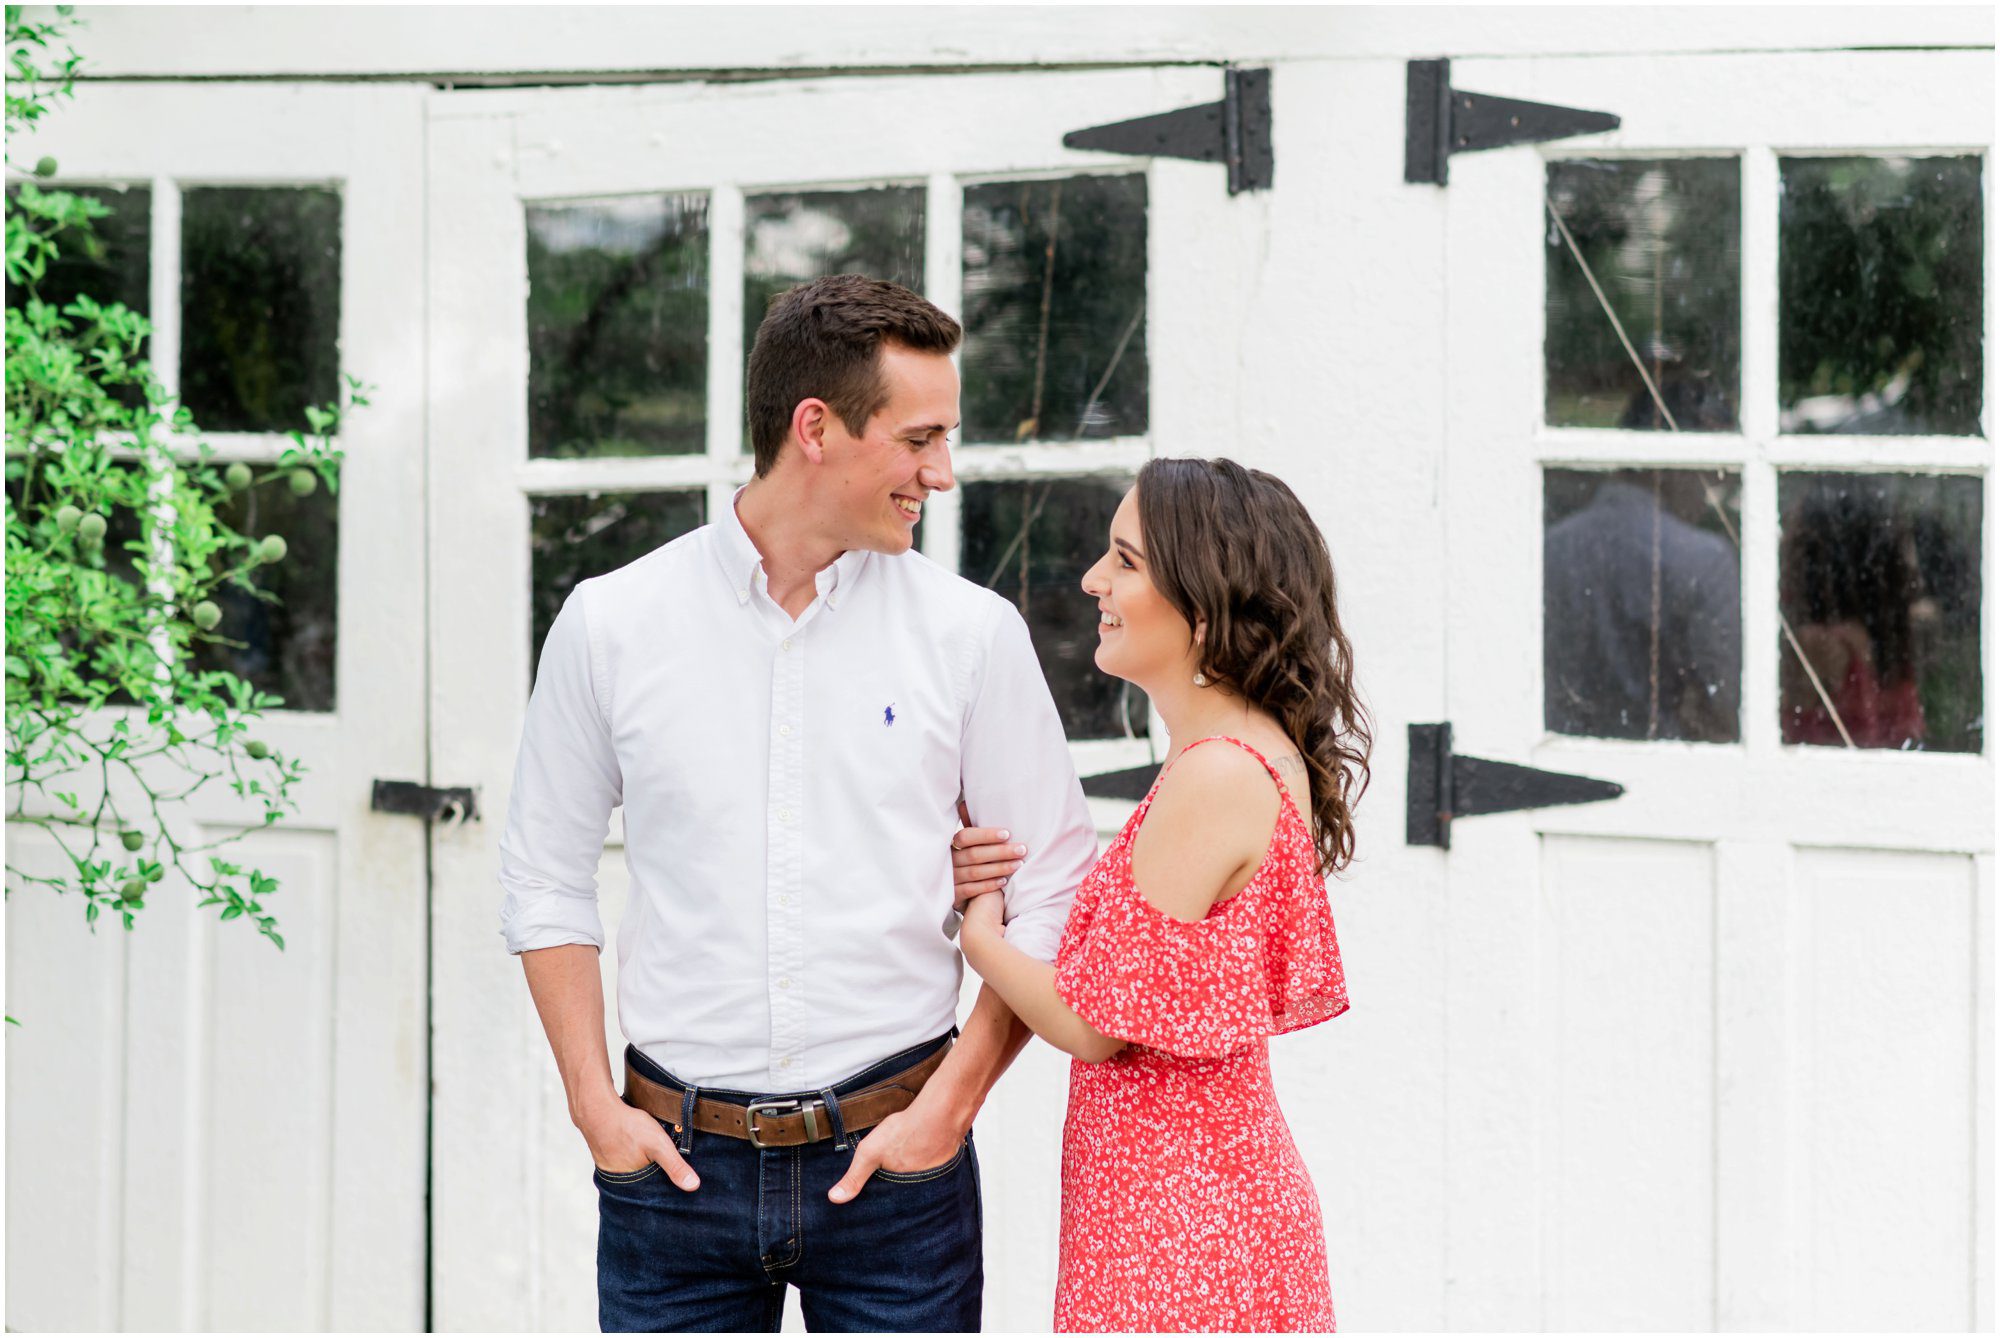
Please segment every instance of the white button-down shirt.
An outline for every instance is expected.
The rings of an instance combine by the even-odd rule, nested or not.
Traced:
[[[500,853],[504,935],[510,952],[603,941],[595,878],[612,808],[623,802],[630,891],[618,934],[618,1015],[627,1040],[672,1073],[700,1086],[776,1092],[821,1088],[955,1025],[961,972],[949,848],[961,787],[976,824],[1007,827],[1031,852],[1006,889],[1010,942],[1050,961],[1076,888],[1097,854],[1096,835],[1024,622],[1011,604],[920,556],[848,552],[816,576],[816,599],[794,622],[768,595],[760,557],[732,508],[720,519],[572,592],[548,634],[528,708]]]

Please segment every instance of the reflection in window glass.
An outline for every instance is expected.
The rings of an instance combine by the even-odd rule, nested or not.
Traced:
[[[1550,469],[1544,475],[1544,647],[1545,727],[1554,732],[1608,738],[1734,742],[1740,735],[1741,631],[1739,561],[1730,532],[1739,533],[1739,476],[1721,471],[1673,470],[1590,471]]]
[[[825,276],[853,273],[897,283],[919,293],[923,292],[926,194],[922,187],[896,187],[864,190],[781,193],[746,196],[744,347],[746,357],[771,298],[794,285]]]
[[[1781,427],[1786,432],[1978,434],[1981,405],[1983,281],[1981,159],[1967,158],[1802,158],[1781,160],[1779,362]]]
[[[260,691],[281,696],[285,710],[327,712],[336,707],[338,500],[323,486],[301,499],[280,481],[236,493],[216,505],[216,517],[253,541],[272,534],[284,537],[288,554],[280,562],[256,568],[250,579],[258,593],[223,584],[210,596],[224,611],[214,635],[222,641],[197,642],[193,660],[200,668],[232,671]]]
[[[1739,392],[1740,174],[1736,158],[1649,160],[1568,160],[1548,164],[1548,194],[1664,399],[1674,424],[1684,431],[1729,431],[1736,427]],[[1669,427],[1561,232],[1550,222],[1545,223],[1546,420],[1550,425],[1658,430]]]
[[[1071,740],[1146,736],[1147,704],[1142,692],[1096,668],[1098,605],[1081,588],[1082,575],[1106,552],[1110,521],[1130,483],[1121,477],[978,483],[964,485],[960,573],[1009,598],[1023,615],[1068,736]]]
[[[1982,747],[1980,633],[1982,501],[1978,477],[1829,473],[1781,474],[1780,609],[1799,645],[1780,644],[1781,725],[1785,742],[1823,745],[1975,752]]]
[[[696,453],[704,450],[708,304],[708,200],[706,194],[672,194],[528,205],[527,230],[530,450],[533,457],[625,456]]]
[[[182,202],[182,319],[181,398],[201,428],[211,431],[284,432],[307,427],[304,408],[334,402],[338,390],[341,256],[341,197],[331,188],[208,188],[187,189]]]
[[[706,494],[699,490],[540,496],[530,498],[532,611],[531,676],[538,665],[543,641],[568,595],[580,581],[618,569],[705,523]]]
[[[966,337],[962,361],[965,443],[985,444],[1141,435],[1148,427],[1148,369],[1145,326],[1147,219],[1146,177],[1133,174],[974,185],[965,190],[963,222],[963,300]]]

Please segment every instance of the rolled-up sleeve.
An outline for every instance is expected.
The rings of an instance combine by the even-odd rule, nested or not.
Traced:
[[[500,844],[499,880],[503,891],[502,932],[510,953],[583,942],[602,948],[605,938],[596,900],[596,877],[612,811],[622,800],[622,779],[603,704],[591,631],[586,586],[579,586],[567,599],[546,638],[525,719],[505,827]]]
[[[976,675],[962,743],[962,785],[974,825],[1006,828],[1030,849],[1022,868],[1010,878],[1005,894],[1008,942],[1041,961],[1053,961],[1075,892],[1097,857],[1097,835],[1067,746],[1059,714],[1041,671],[1025,622],[1012,604],[997,599],[985,650]]]

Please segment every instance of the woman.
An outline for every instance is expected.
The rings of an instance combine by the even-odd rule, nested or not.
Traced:
[[[1097,666],[1146,690],[1179,748],[1080,889],[1053,967],[1005,943],[1000,888],[1016,847],[994,846],[985,830],[963,832],[955,862],[966,911],[960,938],[966,960],[1036,1033],[1074,1056],[1064,1137],[1061,1239],[1055,1326],[1058,1330],[1331,1330],[1334,1324],[1320,1206],[1273,1093],[1266,1038],[1335,1017],[1348,1003],[1323,877],[1352,858],[1351,807],[1366,783],[1369,731],[1352,689],[1350,649],[1337,620],[1333,573],[1324,540],[1295,495],[1275,477],[1225,461],[1162,459],[1146,464],[1112,520],[1109,550],[1082,580],[1101,610]]]

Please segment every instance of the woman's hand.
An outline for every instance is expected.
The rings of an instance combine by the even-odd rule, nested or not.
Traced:
[[[990,936],[994,938],[1004,938],[1004,897],[999,891],[975,895],[962,904],[964,918],[960,930],[962,942],[967,936]]]
[[[967,826],[954,834],[952,841],[955,908],[962,911],[971,898],[1003,890],[1009,878],[1022,866],[1028,847],[1010,841],[1010,831]]]

